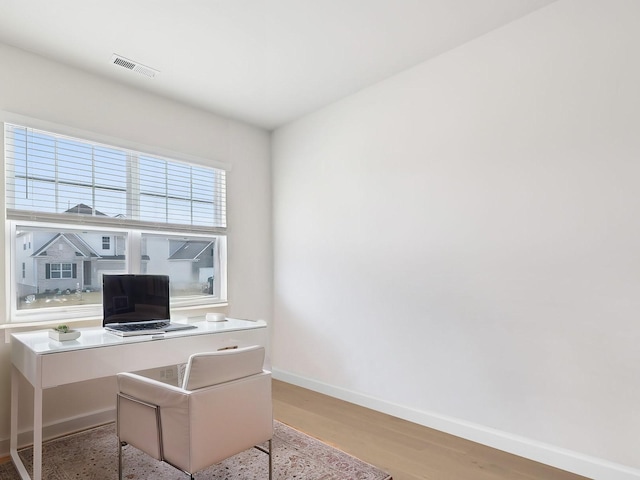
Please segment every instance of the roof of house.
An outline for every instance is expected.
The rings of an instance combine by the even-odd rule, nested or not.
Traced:
[[[107,215],[85,204],[81,203],[75,206],[70,208],[63,213],[81,214],[92,215],[103,216],[107,216]]]
[[[122,261],[126,260],[126,255],[122,254],[117,254],[119,255],[104,255],[99,257],[98,260],[101,261]],[[149,261],[150,259],[151,258],[147,255],[141,255],[141,260],[146,261],[144,260]]]
[[[76,255],[91,258],[100,257],[93,249],[76,234],[68,233],[59,233],[46,243],[31,256],[36,257],[45,255],[47,250],[54,244],[61,240],[65,241],[73,247],[76,251]]]
[[[100,255],[82,239],[79,235],[71,233],[58,233],[44,245],[42,247],[32,254],[33,257],[44,256],[49,248],[60,240],[65,241],[73,247],[76,251],[76,256],[79,256],[87,258],[96,258],[101,261],[121,261],[126,260],[126,256],[122,254],[112,255]],[[150,257],[147,255],[142,255],[140,259],[149,261]]]
[[[169,260],[195,260],[205,252],[214,242],[212,241],[194,241],[190,240],[184,242],[169,258]]]

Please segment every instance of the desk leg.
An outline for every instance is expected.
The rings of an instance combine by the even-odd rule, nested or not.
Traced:
[[[33,480],[42,480],[42,447],[43,437],[42,433],[43,424],[42,426],[43,403],[42,404],[43,395],[42,388],[34,385],[34,400],[33,443]]]
[[[11,374],[11,412],[10,435],[10,454],[16,468],[22,480],[29,480],[30,478],[28,473],[18,453],[18,425],[19,381],[19,372],[16,367],[12,365]]]

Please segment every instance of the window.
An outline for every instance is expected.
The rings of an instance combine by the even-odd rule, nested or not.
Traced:
[[[115,252],[101,253],[102,240],[107,232],[87,227],[82,230],[77,230],[60,225],[56,227],[34,223],[29,225],[16,225],[13,234],[17,244],[24,236],[31,236],[36,247],[33,253],[23,254],[18,249],[15,261],[21,263],[23,272],[22,279],[16,286],[16,312],[25,315],[41,309],[47,309],[48,314],[54,309],[64,307],[67,312],[70,307],[91,306],[98,310],[101,304],[101,276],[106,273],[126,273],[128,263],[125,249]],[[126,245],[127,232],[121,231],[108,232],[110,238],[120,239],[122,246]]]
[[[77,264],[65,263],[55,263],[51,264],[45,263],[46,279],[60,279],[77,278]]]
[[[145,259],[143,273],[158,274],[169,271],[171,278],[170,285],[172,301],[177,302],[184,301],[204,295],[217,297],[221,296],[220,291],[222,287],[219,276],[219,272],[216,272],[215,265],[220,263],[220,241],[216,238],[151,234],[143,234],[141,238],[142,252],[143,259]]]
[[[172,308],[226,301],[226,171],[216,168],[206,167],[12,124],[5,123],[6,214],[10,224],[11,288],[11,319],[31,320],[46,312],[46,319],[81,317],[101,313],[101,278],[106,273],[160,273],[170,275]]]
[[[186,231],[198,228],[224,230],[226,226],[226,172],[220,169],[194,165],[24,127],[5,123],[5,162],[8,175],[6,189],[7,210],[15,215],[19,212],[30,212],[44,218],[48,215],[72,214],[77,216],[94,217],[94,221],[118,219],[130,224],[135,223],[189,226]]]

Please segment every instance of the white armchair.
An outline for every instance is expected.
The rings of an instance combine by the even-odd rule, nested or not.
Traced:
[[[132,373],[118,373],[117,431],[119,448],[119,479],[122,480],[123,462],[123,446],[129,444],[158,460],[163,461],[188,474],[193,480],[193,474],[254,446],[269,454],[269,479],[272,479],[272,446],[273,426],[271,384],[271,373],[263,369],[265,352],[262,346],[243,348],[191,355],[187,364],[182,387],[176,387]],[[268,441],[268,451],[257,446]]]

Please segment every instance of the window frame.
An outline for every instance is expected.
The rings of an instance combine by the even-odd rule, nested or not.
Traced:
[[[17,324],[28,322],[43,322],[61,320],[89,319],[102,318],[102,305],[63,307],[55,307],[26,311],[17,309],[17,289],[21,273],[17,260],[16,227],[19,226],[67,231],[90,230],[122,233],[126,236],[127,268],[128,273],[140,273],[140,265],[133,262],[134,257],[140,258],[142,236],[146,234],[152,235],[181,236],[215,239],[217,262],[214,266],[219,285],[216,290],[217,296],[210,298],[204,296],[195,298],[172,301],[171,310],[177,312],[212,306],[223,306],[227,304],[227,227],[204,227],[197,225],[153,225],[143,222],[131,222],[125,226],[114,218],[102,219],[94,217],[72,216],[62,219],[59,214],[39,214],[37,219],[28,216],[13,215],[7,219],[7,190],[1,198],[5,220],[5,263],[5,296],[5,321],[0,323]],[[131,150],[147,155],[189,164],[195,167],[214,168],[223,170],[228,174],[231,166],[223,162],[170,151],[160,147],[146,145],[19,115],[0,110],[0,122],[2,126],[2,147],[0,152],[6,184],[7,166],[4,123],[8,123],[45,131],[54,134],[73,137],[81,141],[94,142],[113,147]]]
[[[7,271],[7,289],[10,323],[35,322],[45,321],[102,318],[102,306],[98,304],[81,306],[59,307],[50,307],[33,310],[18,310],[17,281],[21,273],[17,261],[17,246],[15,240],[19,227],[56,231],[61,231],[66,233],[81,232],[104,232],[105,228],[101,226],[84,226],[80,229],[75,225],[9,220],[7,239],[10,251],[5,260],[11,263]],[[216,261],[214,268],[215,276],[220,279],[215,290],[216,295],[191,298],[171,297],[171,311],[176,312],[210,306],[222,306],[227,304],[227,274],[226,235],[194,233],[187,235],[183,232],[132,229],[128,228],[110,228],[108,229],[125,237],[126,264],[128,273],[141,273],[141,242],[144,235],[156,236],[200,238],[210,240],[215,238]],[[50,262],[59,265],[67,262]]]

